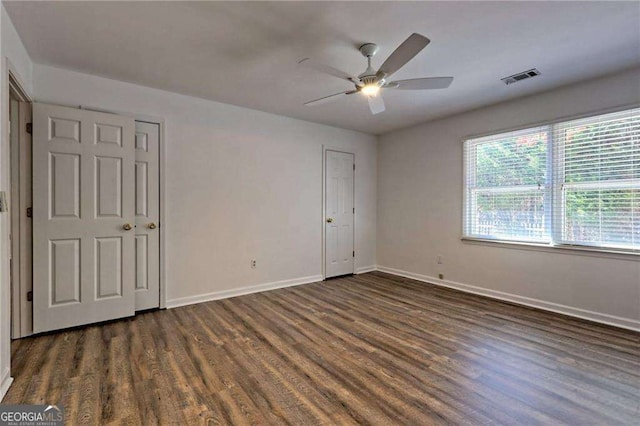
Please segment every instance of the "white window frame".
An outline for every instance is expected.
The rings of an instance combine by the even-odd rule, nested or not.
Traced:
[[[564,211],[559,215],[553,214],[557,208],[564,209],[563,197],[565,193],[564,189],[568,187],[586,189],[590,187],[611,187],[608,189],[624,189],[634,187],[632,179],[593,183],[589,182],[568,184],[563,183],[563,161],[553,161],[560,156],[559,149],[554,140],[554,131],[553,126],[569,121],[640,108],[640,104],[632,104],[610,109],[562,118],[493,132],[465,137],[462,141],[463,148],[462,233],[462,242],[486,244],[504,247],[590,255],[600,256],[604,255],[624,258],[633,257],[640,257],[640,247],[631,249],[619,248],[613,248],[587,242],[574,244],[562,240],[562,227],[566,219]],[[547,126],[547,169],[545,187],[545,222],[551,238],[550,243],[525,241],[511,239],[507,240],[489,236],[469,236],[466,220],[473,198],[469,192],[475,189],[467,185],[469,177],[475,180],[473,176],[468,176],[467,164],[476,164],[467,162],[468,152],[464,145],[469,140]],[[527,187],[520,186],[519,191]]]
[[[477,149],[470,150],[463,146],[463,171],[464,175],[463,182],[463,239],[488,240],[498,242],[502,242],[534,244],[549,244],[542,241],[538,241],[524,238],[520,239],[503,239],[497,236],[483,235],[470,236],[470,229],[467,229],[468,222],[465,218],[469,216],[469,211],[476,211],[476,194],[481,193],[491,194],[502,193],[523,193],[528,192],[535,193],[543,189],[543,197],[545,209],[545,228],[548,232],[549,241],[554,240],[551,234],[550,219],[550,211],[547,205],[551,195],[550,163],[549,146],[547,145],[546,164],[545,182],[540,184],[487,187],[478,188],[475,173],[475,169],[468,170],[466,166],[470,164],[476,164],[477,158]],[[521,131],[538,129],[547,134],[547,144],[548,144],[552,136],[551,125],[543,125],[541,126],[528,126],[516,130],[496,133],[487,135],[488,136],[499,135],[509,133],[515,133]],[[471,163],[467,161],[467,155],[473,155]],[[464,143],[470,140],[483,138],[483,137],[465,139]]]

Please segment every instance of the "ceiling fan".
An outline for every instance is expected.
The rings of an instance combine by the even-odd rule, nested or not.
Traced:
[[[377,52],[379,48],[376,44],[370,43],[363,44],[359,49],[360,53],[367,58],[368,66],[366,70],[356,77],[328,65],[319,63],[309,58],[303,59],[299,64],[350,82],[356,85],[354,89],[334,94],[307,102],[303,105],[309,106],[322,104],[339,98],[343,96],[360,93],[368,98],[369,106],[372,114],[377,114],[385,111],[385,105],[380,93],[380,89],[420,90],[443,89],[449,87],[454,77],[442,77],[422,78],[392,81],[388,81],[389,77],[401,68],[430,43],[429,39],[419,34],[415,33],[410,36],[391,54],[376,72],[371,65],[371,59]]]

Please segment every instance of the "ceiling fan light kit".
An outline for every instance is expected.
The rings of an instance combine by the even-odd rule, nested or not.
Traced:
[[[371,113],[375,115],[386,110],[380,91],[382,89],[417,90],[426,90],[441,89],[449,87],[454,77],[444,77],[422,78],[387,82],[387,78],[400,69],[431,42],[427,37],[415,33],[410,36],[391,54],[377,71],[372,66],[372,59],[380,49],[377,44],[367,43],[360,46],[359,50],[362,55],[367,58],[368,65],[366,70],[356,77],[330,66],[315,62],[309,58],[303,59],[299,64],[350,82],[355,85],[354,89],[327,96],[307,102],[303,105],[318,105],[336,99],[345,95],[360,93],[367,97]]]

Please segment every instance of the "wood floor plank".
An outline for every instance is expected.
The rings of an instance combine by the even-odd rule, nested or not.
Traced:
[[[145,312],[133,318],[21,339],[12,343],[12,373],[15,381],[2,403],[55,403],[64,406],[68,424],[109,425],[188,424],[216,425],[269,424],[316,425],[355,424],[637,424],[640,413],[640,333],[620,329],[422,283],[404,278],[376,272],[163,311]]]

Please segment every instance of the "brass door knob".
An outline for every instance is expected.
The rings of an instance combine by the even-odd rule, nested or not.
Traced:
[[[333,218],[328,218],[326,219],[327,223],[331,223],[333,222]]]
[[[132,225],[128,223],[127,223],[122,226],[122,228],[126,231],[128,231],[132,229]]]
[[[156,225],[154,222],[152,222],[147,225],[148,228],[154,230],[152,229],[156,229],[157,226]]]

